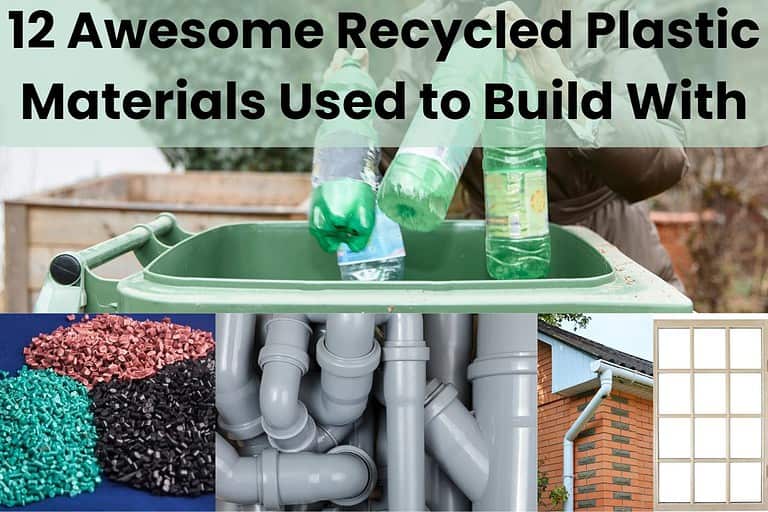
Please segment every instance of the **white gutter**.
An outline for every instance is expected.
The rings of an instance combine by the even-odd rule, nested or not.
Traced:
[[[600,387],[589,403],[569,429],[565,435],[563,443],[563,464],[564,486],[567,492],[567,496],[564,506],[564,512],[574,512],[574,441],[582,430],[584,425],[593,415],[602,402],[612,391],[614,377],[624,380],[649,387],[653,387],[653,378],[646,375],[611,364],[600,359],[591,364],[592,371],[598,374],[600,381]]]

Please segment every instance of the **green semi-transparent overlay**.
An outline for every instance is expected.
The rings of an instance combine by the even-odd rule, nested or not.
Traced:
[[[0,81],[0,146],[136,146],[311,147],[319,120],[313,113],[300,120],[289,120],[280,109],[281,83],[290,84],[292,105],[298,105],[300,84],[310,84],[313,95],[321,90],[324,71],[337,47],[337,13],[349,11],[361,12],[370,23],[379,19],[401,20],[414,17],[443,20],[470,19],[488,2],[472,0],[395,0],[386,2],[326,0],[237,1],[183,0],[43,0],[39,1],[5,0],[0,22],[0,62],[4,63]],[[714,90],[718,81],[726,81],[728,89],[741,91],[746,98],[747,119],[736,121],[734,103],[729,103],[728,120],[693,119],[682,123],[685,133],[672,121],[653,119],[638,121],[625,107],[627,82],[641,82],[651,75],[626,52],[627,72],[610,73],[621,66],[623,56],[609,60],[593,54],[582,54],[575,63],[565,51],[562,60],[587,82],[606,75],[611,76],[615,118],[573,127],[562,121],[550,121],[548,146],[596,146],[763,146],[768,138],[765,74],[766,53],[762,42],[752,49],[664,49],[657,52],[673,84],[687,77]],[[320,20],[325,30],[323,43],[315,49],[280,48],[277,38],[273,49],[236,47],[224,50],[209,46],[192,50],[177,45],[170,49],[158,49],[146,43],[141,49],[66,48],[79,12],[91,12],[102,37],[106,37],[104,20],[169,19],[180,25],[186,19],[199,18],[208,24],[226,18],[241,26],[243,19],[285,19],[293,27],[304,18]],[[62,82],[66,96],[77,89],[99,91],[112,82],[121,93],[141,89],[154,97],[159,90],[179,95],[178,78],[187,79],[186,94],[207,90],[222,91],[222,114],[233,97],[227,93],[227,82],[236,82],[234,99],[248,89],[264,93],[264,117],[254,120],[244,118],[213,120],[177,119],[172,106],[165,120],[108,119],[102,99],[97,103],[99,120],[76,120],[67,114],[63,120],[22,119],[22,83],[33,83],[40,96],[46,96],[53,82]],[[528,14],[545,22],[540,10],[558,13],[557,4],[574,10],[574,47],[584,46],[583,13],[587,10],[613,10],[632,7],[640,17],[693,19],[698,11],[707,11],[717,20],[716,8],[724,6],[730,10],[729,22],[749,16],[762,27],[768,4],[762,0],[664,2],[657,0],[526,0],[518,3]],[[383,146],[399,146],[419,103],[418,89],[431,80],[438,48],[432,43],[422,50],[409,50],[400,45],[390,49],[370,48],[370,73],[386,91],[395,79],[409,80],[405,92],[406,120],[375,120]],[[53,49],[13,49],[9,11],[22,10],[28,15],[37,8],[52,11],[56,19],[51,36],[57,46]],[[417,146],[446,146],[450,130],[440,129],[447,120],[439,118],[408,138]],[[616,40],[604,37],[601,45],[609,54]],[[27,39],[42,25],[24,25]],[[475,87],[477,76],[467,76],[469,90]]]

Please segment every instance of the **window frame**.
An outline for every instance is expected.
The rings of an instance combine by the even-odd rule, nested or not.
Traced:
[[[768,319],[710,319],[693,318],[689,319],[654,319],[654,384],[653,416],[654,420],[653,463],[654,508],[659,511],[708,510],[728,511],[733,510],[768,510]],[[659,374],[688,374],[690,378],[690,411],[686,414],[660,414],[658,409],[659,387]],[[731,458],[730,434],[732,418],[753,418],[760,417],[762,426],[761,447],[761,457],[757,459]],[[731,329],[761,328],[761,369],[730,369]],[[730,465],[735,462],[757,463],[761,464],[762,502],[730,502]],[[725,329],[725,369],[695,369],[694,330],[708,328]],[[690,502],[659,502],[659,471],[660,463],[687,462],[691,471]],[[731,374],[754,374],[759,372],[761,379],[761,412],[759,416],[754,414],[730,414]],[[659,420],[665,418],[679,418],[688,419],[691,436],[690,456],[686,458],[659,458]],[[695,374],[726,374],[724,414],[697,414],[694,407],[695,397],[695,385],[694,378]],[[695,458],[695,418],[725,418],[725,458]],[[695,466],[696,462],[724,463],[726,473],[725,492],[726,502],[695,502]],[[659,369],[659,329],[689,329],[689,367],[685,369]]]

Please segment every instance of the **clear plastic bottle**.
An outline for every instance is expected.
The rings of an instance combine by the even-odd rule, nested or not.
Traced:
[[[374,228],[376,201],[375,191],[380,178],[378,168],[380,156],[377,134],[370,119],[352,119],[345,116],[340,116],[335,119],[323,122],[316,133],[312,175],[313,191],[309,215],[309,230],[324,250],[335,253],[343,242],[356,251],[364,250]],[[343,95],[352,90],[364,90],[372,94],[376,92],[376,84],[367,72],[361,68],[359,61],[349,58],[340,69],[329,77],[324,87]]]
[[[418,231],[431,231],[440,225],[446,216],[462,172],[472,150],[478,141],[483,127],[483,111],[485,84],[500,80],[503,64],[503,51],[496,48],[474,49],[462,41],[453,48],[446,61],[439,64],[432,80],[432,85],[440,96],[449,90],[460,90],[469,96],[471,108],[469,114],[455,121],[441,115],[436,119],[427,119],[421,107],[416,114],[396,156],[385,176],[378,193],[379,207],[391,218],[406,229]],[[439,134],[441,146],[424,147],[422,141],[435,139],[435,134]]]
[[[400,227],[380,212],[376,204],[376,192],[381,176],[378,170],[380,155],[377,134],[370,119],[356,120],[342,116],[321,125],[316,136],[313,163],[313,192],[309,216],[309,229],[322,248],[329,252],[336,252],[342,279],[367,281],[401,279],[404,273],[405,251]],[[376,92],[376,84],[355,59],[348,59],[324,86],[342,95],[351,90],[364,90],[372,94]]]
[[[483,164],[485,184],[486,218],[486,244],[487,270],[493,278],[502,280],[543,278],[549,274],[551,251],[548,217],[546,139],[546,120],[524,120],[515,113],[510,119],[487,121],[484,135],[484,155]],[[506,83],[511,83],[516,95],[523,91],[528,91],[529,102],[536,98],[537,88],[520,61],[505,59],[505,71]]]
[[[383,281],[402,280],[404,276],[405,264],[405,251],[400,227],[377,208],[375,226],[368,245],[363,251],[353,252],[346,244],[342,244],[338,251],[337,257],[342,280],[349,281]]]

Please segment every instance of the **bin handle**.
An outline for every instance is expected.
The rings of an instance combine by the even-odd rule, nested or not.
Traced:
[[[137,251],[158,237],[169,233],[178,226],[175,216],[169,213],[160,213],[157,218],[145,224],[141,224],[122,234],[75,253],[63,253],[55,256],[50,265],[50,275],[57,283],[65,286],[74,284],[80,279],[83,267],[93,269],[105,264],[131,251]]]

